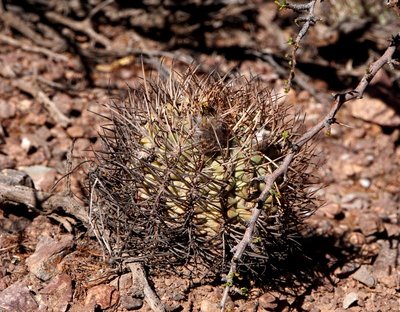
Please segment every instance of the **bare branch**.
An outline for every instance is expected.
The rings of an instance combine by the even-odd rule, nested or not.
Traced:
[[[307,11],[307,14],[303,15],[296,19],[296,23],[300,22],[304,23],[298,34],[295,40],[292,44],[293,47],[291,55],[290,66],[290,71],[287,83],[287,91],[291,87],[295,74],[295,70],[297,63],[297,51],[300,46],[301,41],[311,26],[315,25],[317,19],[314,14],[314,10],[317,0],[313,0],[308,3],[304,4],[290,4],[288,3],[286,7],[295,11],[300,12]]]
[[[46,48],[34,46],[31,42],[31,44],[21,42],[11,37],[7,36],[3,34],[0,34],[0,41],[4,42],[5,43],[29,52],[39,53],[47,56],[52,59],[59,61],[64,61],[65,63],[68,59],[66,56],[58,53],[56,53]]]
[[[35,79],[29,80],[23,79],[19,79],[14,82],[16,87],[23,91],[28,93],[38,101],[43,104],[45,108],[49,113],[50,117],[57,123],[63,127],[67,127],[72,122],[71,119],[66,116],[61,112],[57,106],[41,89],[38,85]]]
[[[292,146],[292,150],[284,159],[281,165],[271,174],[264,177],[265,183],[265,189],[258,198],[256,203],[252,211],[252,215],[245,233],[242,239],[234,248],[235,253],[231,261],[231,265],[230,270],[227,276],[226,286],[224,292],[220,305],[223,311],[233,280],[234,275],[236,272],[237,266],[244,252],[251,241],[255,227],[271,188],[278,177],[285,174],[288,170],[291,163],[297,154],[300,152],[301,148],[323,129],[326,129],[326,134],[330,135],[330,126],[336,122],[335,119],[337,113],[343,104],[351,100],[362,98],[366,88],[372,79],[376,74],[385,64],[389,64],[392,60],[393,54],[400,45],[400,32],[392,40],[389,46],[382,56],[370,66],[367,72],[363,77],[355,89],[341,94],[336,94],[334,100],[331,110],[328,113],[321,121],[301,136]]]
[[[47,12],[45,16],[54,22],[59,23],[70,28],[75,31],[79,31],[85,33],[88,37],[101,44],[107,49],[110,49],[111,41],[106,37],[98,33],[93,29],[91,21],[90,16],[82,21],[78,21],[72,20],[66,17],[54,12]]]
[[[143,290],[144,296],[146,301],[154,312],[165,312],[166,310],[163,304],[151,287],[148,282],[145,274],[143,266],[139,263],[127,263],[128,266],[132,273],[133,283],[135,286],[139,285]]]

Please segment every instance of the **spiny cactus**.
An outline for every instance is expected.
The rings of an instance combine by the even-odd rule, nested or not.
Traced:
[[[269,89],[262,87],[259,82],[239,77],[230,80],[224,77],[196,75],[196,71],[189,70],[184,75],[172,73],[168,80],[158,79],[144,82],[141,90],[133,90],[126,102],[117,102],[110,105],[110,124],[104,126],[101,138],[104,143],[104,150],[96,153],[95,167],[88,175],[91,202],[90,215],[94,231],[104,248],[115,258],[143,260],[149,267],[166,268],[184,264],[190,265],[194,271],[201,266],[215,272],[223,272],[230,260],[231,250],[241,238],[245,230],[257,197],[264,188],[262,177],[274,171],[287,152],[301,122],[289,114],[287,105],[279,103]],[[305,192],[308,181],[304,170],[307,166],[305,153],[287,174],[287,178],[276,182],[262,211],[251,248],[244,257],[245,263],[263,264],[273,253],[285,254],[286,240],[294,233],[303,216],[312,211],[311,197]]]

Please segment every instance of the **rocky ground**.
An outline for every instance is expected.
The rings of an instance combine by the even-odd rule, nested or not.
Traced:
[[[143,68],[148,73],[173,64],[180,70],[189,64],[199,64],[201,71],[206,72],[216,67],[222,71],[233,70],[246,75],[257,75],[266,84],[282,95],[287,74],[284,57],[289,50],[287,38],[295,35],[298,29],[293,22],[294,15],[285,10],[279,13],[274,3],[250,0],[246,5],[233,3],[212,13],[205,29],[177,14],[164,30],[168,9],[154,5],[143,14],[142,8],[123,8],[133,16],[130,25],[118,23],[116,4],[105,7],[104,16],[115,20],[107,25],[101,17],[92,19],[101,38],[49,15],[47,21],[61,24],[58,29],[77,42],[77,49],[45,47],[31,33],[22,31],[12,18],[2,15],[0,65],[0,311],[151,311],[131,273],[107,261],[85,219],[87,211],[79,199],[71,200],[71,194],[79,196],[86,168],[77,165],[91,155],[91,148],[99,148],[98,132],[105,121],[100,115],[108,113],[104,104],[127,97],[128,87],[138,87]],[[399,69],[385,68],[375,77],[363,99],[347,103],[338,116],[339,124],[333,125],[331,136],[320,135],[315,139],[317,174],[322,187],[316,191],[322,206],[307,221],[307,230],[300,242],[303,262],[288,259],[287,270],[291,272],[308,272],[309,276],[298,276],[296,285],[273,288],[266,292],[256,285],[245,295],[232,294],[225,307],[230,311],[399,311],[400,293],[399,239],[400,234],[400,126]],[[300,51],[298,81],[284,99],[305,114],[305,128],[314,125],[330,109],[331,94],[353,88],[364,74],[366,66],[383,52],[391,36],[400,29],[400,23],[394,14],[381,6],[362,11],[358,5],[341,7],[326,1],[317,13],[326,18],[308,34]],[[151,285],[169,311],[216,311],[224,289],[221,283],[203,284],[163,274],[147,276]],[[5,2],[9,13],[20,14],[23,7]],[[41,15],[33,10],[28,17],[30,28]],[[96,49],[99,42],[109,50]],[[56,194],[51,201],[46,197],[50,192]],[[146,51],[143,59],[137,51]]]

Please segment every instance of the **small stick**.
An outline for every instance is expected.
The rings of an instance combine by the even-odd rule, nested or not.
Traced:
[[[76,21],[68,18],[55,12],[46,12],[46,17],[52,21],[63,25],[70,28],[75,31],[83,32],[91,39],[103,45],[107,49],[109,50],[111,45],[111,41],[106,37],[102,34],[98,33],[93,29],[90,17],[85,19],[81,21]]]
[[[5,43],[29,52],[39,53],[57,61],[61,61],[65,62],[68,61],[68,57],[64,55],[57,53],[54,52],[48,49],[43,47],[38,47],[31,44],[33,43],[27,44],[29,43],[24,43],[13,38],[5,35],[4,34],[0,34],[0,40]]]
[[[151,309],[155,312],[166,312],[166,309],[164,305],[153,290],[149,284],[146,277],[143,266],[142,264],[135,262],[137,263],[129,263],[127,264],[132,273],[133,282],[134,286],[139,285],[143,290],[146,302],[148,303]]]
[[[58,123],[65,128],[72,122],[71,119],[66,116],[59,110],[57,106],[40,88],[37,83],[35,79],[27,81],[27,80],[20,79],[15,82],[15,86],[21,90],[28,93],[37,100],[44,105],[45,108],[48,112],[53,120]]]

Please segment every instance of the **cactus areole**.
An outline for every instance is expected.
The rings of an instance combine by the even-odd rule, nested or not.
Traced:
[[[249,80],[242,77],[231,79],[212,75],[198,76],[194,70],[183,74],[174,73],[167,79],[146,80],[140,89],[131,91],[128,100],[109,104],[110,113],[100,135],[105,148],[97,153],[88,177],[90,196],[89,214],[93,229],[99,241],[110,256],[119,259],[130,259],[142,261],[151,268],[170,268],[186,265],[191,267],[194,273],[200,267],[212,273],[225,272],[229,263],[233,248],[241,238],[256,203],[256,199],[264,188],[263,177],[272,172],[290,149],[290,141],[296,137],[300,120],[289,113],[289,107],[255,79]],[[307,153],[296,160],[285,178],[276,182],[258,220],[252,243],[243,260],[243,264],[256,267],[268,262],[270,256],[276,254],[284,256],[286,243],[295,234],[302,219],[313,210],[312,199],[305,191],[308,181],[305,173]]]

